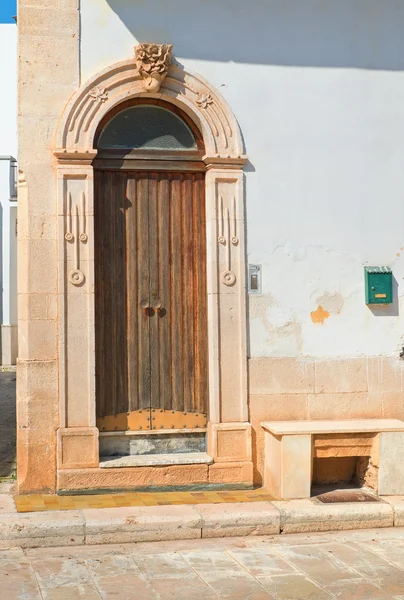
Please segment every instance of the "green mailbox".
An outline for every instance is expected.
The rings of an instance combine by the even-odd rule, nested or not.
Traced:
[[[392,290],[392,271],[389,267],[383,266],[369,266],[364,268],[365,272],[365,286],[366,304],[391,304],[393,295]]]

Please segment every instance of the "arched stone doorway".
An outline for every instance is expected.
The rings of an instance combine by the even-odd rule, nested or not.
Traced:
[[[97,424],[95,278],[100,267],[94,245],[94,201],[97,195],[97,168],[110,159],[97,148],[98,137],[107,121],[125,107],[137,103],[163,102],[161,107],[180,114],[195,135],[200,132],[199,156],[195,157],[200,169],[195,169],[191,185],[202,177],[204,190],[206,227],[205,239],[207,338],[207,415],[208,450],[215,462],[198,480],[247,483],[252,481],[251,430],[248,420],[247,380],[244,202],[244,181],[242,168],[246,159],[237,122],[222,97],[201,78],[186,72],[177,65],[170,66],[159,90],[145,93],[145,82],[138,65],[132,59],[115,65],[98,74],[78,90],[66,107],[59,127],[57,149],[53,152],[57,159],[59,219],[59,335],[60,377],[60,417],[58,465],[58,489],[86,488],[91,478],[91,487],[114,487],[136,485],[140,479],[136,469],[112,469],[114,476],[99,467],[99,431]],[[150,165],[150,157],[144,156],[144,174],[161,163],[156,173],[166,172],[172,156],[166,155]],[[156,484],[155,475],[151,474],[147,481]],[[163,180],[156,174],[152,186]]]
[[[177,108],[160,100],[141,99],[122,104],[100,126],[96,141],[98,153],[94,163],[95,320],[97,426],[100,432],[100,455],[108,452],[108,441],[114,455],[119,450],[117,440],[122,440],[122,452],[137,445],[127,443],[128,437],[117,436],[117,432],[150,433],[176,432],[169,439],[174,449],[186,449],[187,437],[194,444],[195,435],[206,428],[208,401],[205,180],[204,147],[200,133]],[[192,430],[194,438],[186,434]],[[140,439],[143,448],[144,435]]]

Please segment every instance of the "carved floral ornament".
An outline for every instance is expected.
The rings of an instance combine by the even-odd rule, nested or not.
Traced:
[[[211,95],[207,94],[199,93],[196,99],[196,103],[200,108],[207,109],[209,105],[213,103],[213,99]]]
[[[105,88],[95,87],[89,94],[92,99],[97,102],[101,103],[106,101],[108,97],[108,92]]]
[[[135,57],[138,70],[143,79],[143,84],[146,91],[155,93],[159,91],[162,83],[167,74],[168,69],[171,64],[171,60],[172,44],[141,43],[135,47]]]

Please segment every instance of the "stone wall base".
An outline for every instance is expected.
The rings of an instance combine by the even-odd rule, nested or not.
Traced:
[[[58,470],[57,483],[57,491],[72,491],[102,489],[125,489],[154,486],[185,486],[215,483],[234,483],[251,487],[253,470],[251,461],[242,463],[204,465],[204,464],[139,467],[123,468],[109,468],[64,469]]]

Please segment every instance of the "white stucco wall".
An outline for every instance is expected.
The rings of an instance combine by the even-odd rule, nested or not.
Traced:
[[[16,199],[11,200],[14,190],[10,177],[10,157],[17,158],[17,28],[15,24],[0,24],[0,76],[2,83],[2,92],[0,98],[0,239],[0,261],[1,265],[0,276],[1,287],[0,302],[1,347],[0,358],[4,365],[15,361],[16,341],[16,332],[10,331],[10,327],[17,324],[17,281],[16,277],[17,267],[16,232]]]
[[[404,343],[404,40],[404,3],[400,0],[266,0],[247,3],[242,0],[174,0],[166,3],[159,0],[81,0],[81,64],[83,81],[108,65],[133,56],[133,46],[141,41],[172,42],[174,55],[185,68],[199,73],[220,90],[239,120],[249,158],[247,169],[247,242],[248,262],[262,264],[263,295],[249,297],[250,356],[343,356],[397,354]],[[394,305],[372,310],[365,305],[363,265],[378,264],[391,266],[396,281]],[[331,315],[322,323],[313,323],[311,314],[320,306]]]
[[[2,85],[2,91],[0,99],[0,155],[17,155],[17,28],[15,24],[4,24],[0,23],[0,70]]]

